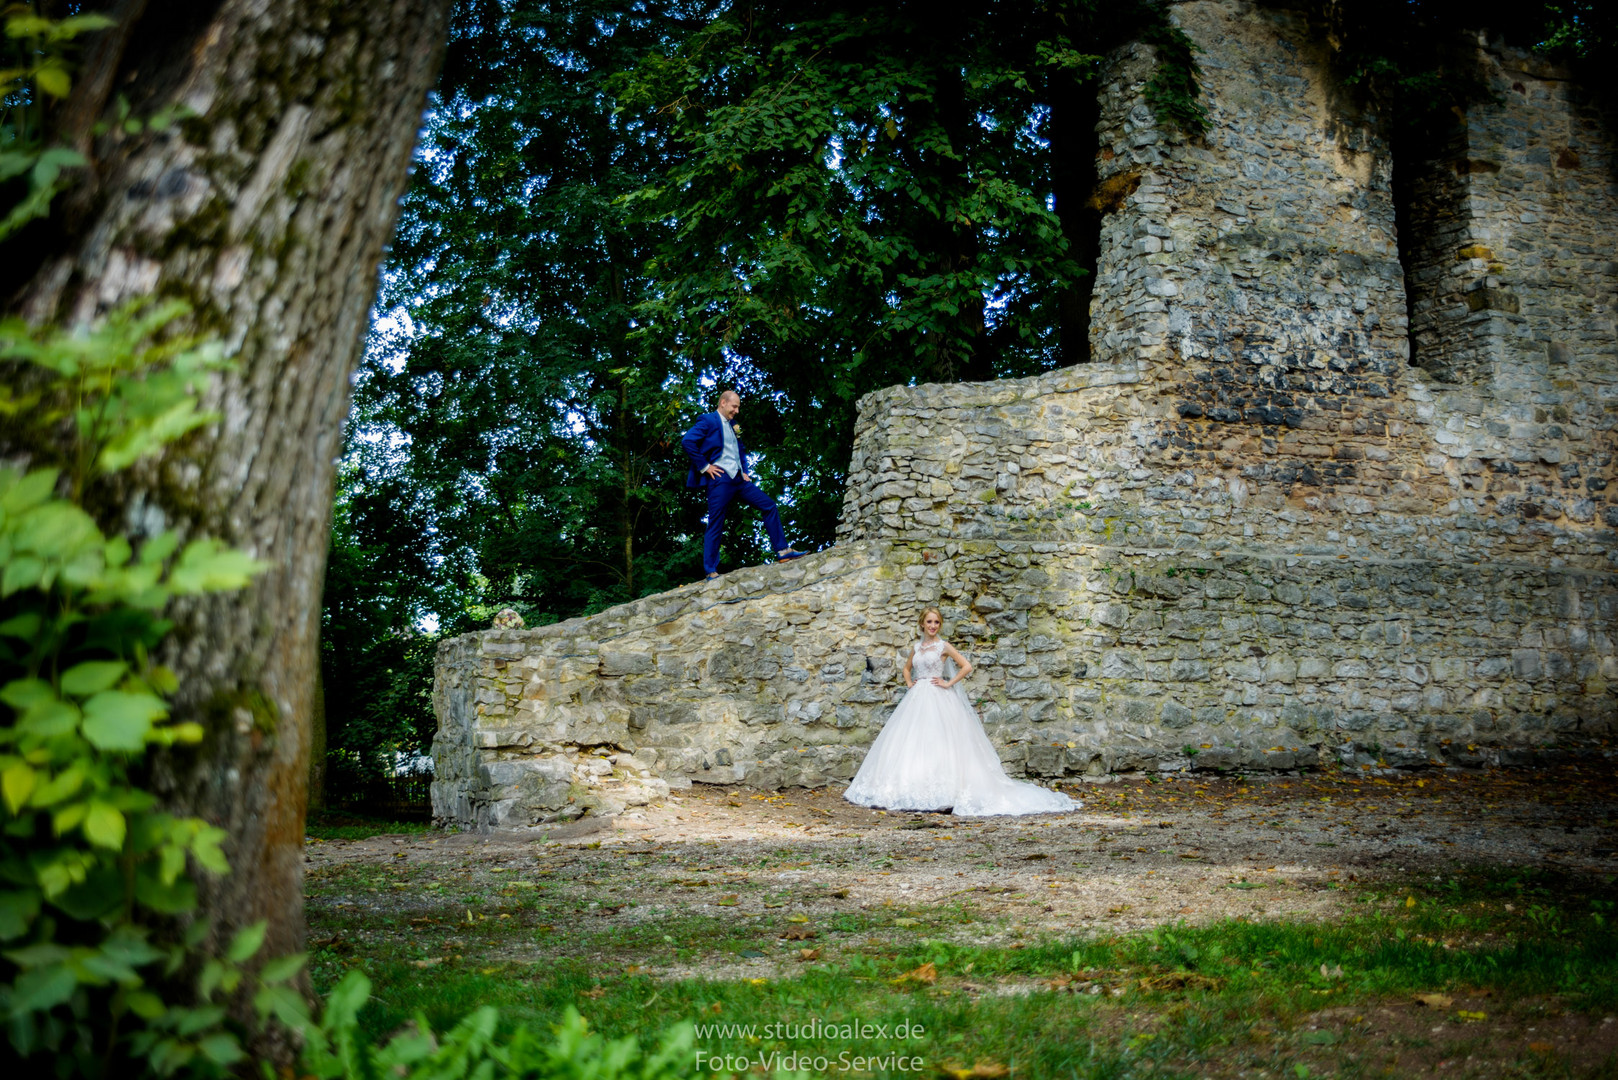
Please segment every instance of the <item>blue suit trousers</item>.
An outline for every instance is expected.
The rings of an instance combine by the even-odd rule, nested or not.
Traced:
[[[745,481],[739,476],[714,478],[707,483],[708,497],[708,522],[705,536],[703,560],[705,573],[718,573],[719,555],[727,511],[731,504],[738,499],[758,509],[763,515],[763,522],[770,539],[773,551],[778,553],[788,548],[776,505],[772,499],[751,481]]]

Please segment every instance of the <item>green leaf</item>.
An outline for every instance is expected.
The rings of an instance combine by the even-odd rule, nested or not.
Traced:
[[[7,809],[14,817],[19,813],[35,789],[37,782],[37,775],[32,767],[22,762],[16,762],[0,773],[0,793],[3,797]]]
[[[52,827],[55,835],[61,836],[80,826],[88,815],[89,809],[89,804],[85,802],[75,802],[60,807],[52,813]]]
[[[91,801],[83,827],[85,837],[94,845],[105,848],[117,850],[122,848],[126,834],[126,822],[123,814],[117,809],[103,802]]]
[[[5,956],[23,969],[33,969],[64,962],[70,958],[71,952],[67,947],[53,942],[40,942],[6,951]]]
[[[34,73],[34,81],[41,91],[47,95],[56,98],[65,98],[71,92],[71,78],[63,68],[51,66],[38,68]]]
[[[38,155],[29,153],[5,152],[0,154],[0,182],[11,179],[24,173],[31,169]]]
[[[116,20],[106,16],[97,14],[85,14],[66,18],[57,23],[51,33],[52,37],[61,40],[70,39],[80,34],[110,28],[117,25]]]
[[[85,158],[79,153],[71,148],[58,146],[45,149],[38,155],[38,162],[57,168],[82,167],[88,164]]]
[[[184,1010],[176,1031],[180,1036],[191,1037],[216,1026],[223,1022],[226,1014],[222,1006],[204,1006]]]
[[[167,715],[167,706],[155,695],[108,690],[96,694],[83,705],[84,716],[83,733],[92,744],[101,750],[133,752],[142,750],[153,723]]]
[[[263,986],[254,997],[254,1007],[261,1017],[272,1015],[290,1028],[298,1029],[307,1025],[309,1021],[308,1007],[302,996],[290,987],[282,985]]]
[[[178,547],[180,537],[176,530],[168,530],[145,541],[141,546],[139,560],[142,565],[155,565],[167,560]]]
[[[227,1032],[217,1032],[198,1039],[197,1048],[201,1055],[217,1066],[227,1067],[244,1059],[245,1055],[235,1037]]]
[[[10,15],[6,21],[6,35],[11,38],[40,37],[50,33],[53,25],[50,20],[37,15]]]
[[[86,922],[104,917],[122,908],[125,901],[125,881],[114,865],[104,865],[90,872],[83,882],[73,885],[51,899],[52,905],[75,919]]]
[[[68,1001],[78,986],[78,979],[64,964],[55,964],[23,972],[14,982],[11,997],[11,1004],[14,1012],[46,1011]]]
[[[9,887],[0,891],[0,940],[8,941],[21,936],[27,932],[40,911],[41,897],[37,889]]]
[[[287,981],[297,974],[306,963],[307,953],[298,953],[272,959],[265,964],[258,974],[260,981],[266,984],[274,984]]]
[[[163,958],[165,953],[150,942],[147,929],[125,924],[115,928],[101,946],[101,953],[119,962],[134,967],[145,966]]]
[[[0,623],[0,636],[32,641],[38,636],[42,623],[42,617],[36,612],[25,612]]]
[[[142,1019],[149,1021],[155,1021],[164,1015],[166,1008],[161,998],[155,993],[145,990],[139,990],[127,995],[125,1001],[131,1012]]]
[[[190,881],[182,879],[165,884],[153,876],[142,873],[137,875],[135,886],[136,900],[145,907],[160,914],[182,914],[194,908],[196,904],[195,886]]]
[[[50,683],[36,678],[13,680],[0,689],[0,700],[19,711],[23,711],[43,701],[57,701],[56,691]]]
[[[229,873],[229,865],[221,846],[228,835],[225,830],[217,827],[204,825],[199,830],[191,845],[191,853],[200,866],[215,874],[222,875]]]
[[[24,712],[17,725],[19,731],[37,739],[48,739],[74,731],[80,720],[81,714],[79,709],[70,703],[52,700],[35,705]]]
[[[3,575],[0,575],[0,596],[9,596],[23,589],[30,588],[39,583],[44,574],[45,566],[41,560],[33,557],[14,558],[6,564]]]
[[[78,792],[82,786],[85,778],[82,768],[75,766],[70,766],[57,775],[36,786],[29,800],[29,805],[40,808],[52,806]]]
[[[128,664],[121,661],[91,661],[78,664],[66,671],[61,677],[60,684],[63,692],[78,697],[87,697],[114,686],[128,669]]]
[[[27,512],[16,522],[14,542],[18,551],[36,553],[48,559],[64,561],[92,544],[99,549],[105,544],[105,539],[89,515],[73,504],[59,501],[46,503]]]
[[[346,1024],[353,1024],[359,1011],[369,999],[372,983],[360,970],[350,970],[327,995],[324,1020],[324,1026],[329,1030],[336,1030]]]
[[[170,574],[169,585],[176,593],[185,595],[207,592],[233,591],[245,587],[253,576],[268,565],[238,550],[226,547],[219,540],[208,538],[188,543]]]
[[[262,945],[267,931],[267,920],[261,920],[243,928],[236,934],[226,952],[226,958],[236,964],[244,963],[254,955]]]

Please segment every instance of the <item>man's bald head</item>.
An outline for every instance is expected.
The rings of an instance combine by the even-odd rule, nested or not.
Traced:
[[[720,396],[717,408],[718,413],[728,420],[733,419],[739,409],[741,399],[738,393],[733,390],[725,390]]]

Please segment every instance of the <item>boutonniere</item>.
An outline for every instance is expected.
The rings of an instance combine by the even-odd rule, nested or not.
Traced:
[[[731,423],[731,428],[734,434],[739,436],[742,430],[740,425],[735,423]]]

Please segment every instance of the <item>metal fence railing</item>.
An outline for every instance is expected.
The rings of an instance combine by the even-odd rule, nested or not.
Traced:
[[[345,778],[337,783],[328,782],[326,789],[326,804],[328,809],[397,821],[426,821],[431,819],[431,775],[414,774],[403,776],[387,777]]]

